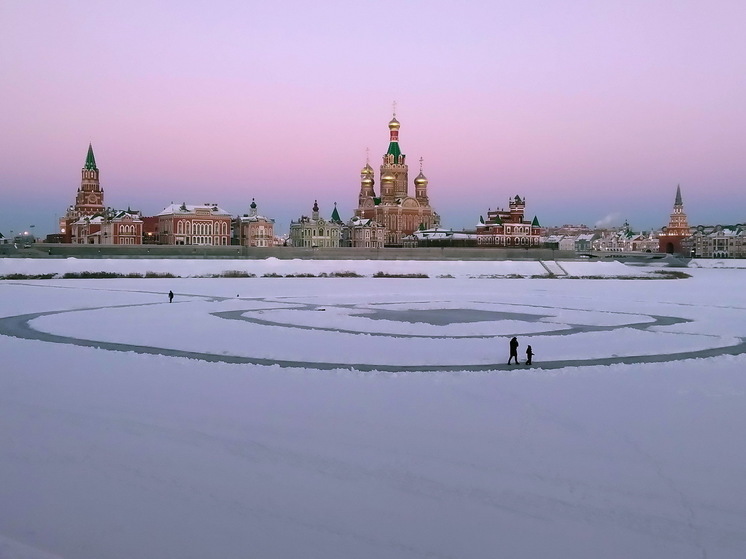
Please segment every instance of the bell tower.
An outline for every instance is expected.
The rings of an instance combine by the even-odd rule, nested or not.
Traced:
[[[425,206],[429,205],[429,201],[427,192],[428,182],[429,182],[423,172],[423,159],[421,156],[420,161],[420,171],[418,175],[414,180],[415,188],[415,197],[417,201],[421,204]]]
[[[383,156],[382,164],[380,168],[381,184],[383,190],[384,185],[384,181],[383,177],[387,175],[393,177],[390,193],[391,198],[405,198],[408,194],[408,167],[406,163],[406,156],[401,152],[399,144],[399,134],[400,124],[396,117],[395,106],[393,116],[388,125],[390,132],[390,140],[388,150]],[[381,197],[386,197],[382,190]]]
[[[358,205],[358,208],[373,207],[375,195],[374,188],[375,182],[374,175],[374,171],[369,162],[369,159],[366,155],[366,163],[360,174],[361,182]],[[365,149],[367,153],[369,150]]]
[[[75,211],[81,215],[92,215],[104,211],[103,197],[104,191],[100,188],[99,177],[99,169],[97,168],[94,153],[90,142],[84,167],[82,169],[82,176],[81,185],[77,192],[75,206]]]
[[[105,210],[103,197],[105,192],[100,188],[99,175],[92,146],[90,142],[82,173],[81,184],[76,193],[75,204],[69,206],[65,215],[59,221],[60,233],[66,243],[72,242],[71,225],[81,218],[91,217],[97,214],[103,214]]]

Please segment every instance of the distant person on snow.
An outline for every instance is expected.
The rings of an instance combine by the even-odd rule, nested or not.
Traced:
[[[526,357],[527,359],[525,364],[527,365],[531,365],[532,363],[532,358],[534,354],[532,350],[532,349],[531,345],[528,345],[526,351]]]
[[[518,358],[518,354],[517,352],[519,344],[516,337],[513,337],[510,341],[509,346],[510,344],[510,356],[507,364],[511,364],[511,360],[515,358],[515,364],[519,364]]]
[[[169,301],[169,303],[171,303],[174,297],[174,295],[173,291],[169,291],[168,295]]]

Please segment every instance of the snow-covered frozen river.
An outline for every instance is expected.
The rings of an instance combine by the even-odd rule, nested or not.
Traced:
[[[746,296],[743,289],[745,269],[693,269],[689,279],[525,279],[540,274],[528,263],[452,263],[395,263],[386,272],[429,274],[427,279],[372,278],[382,264],[359,262],[361,278],[209,278],[1,281],[0,290],[0,558],[202,558],[206,557],[401,558],[567,557],[580,558],[738,558],[746,556],[746,451],[741,441],[746,430]],[[323,263],[270,262],[251,266],[288,273],[328,272]],[[38,273],[52,261],[11,263],[20,273]],[[518,337],[521,365],[506,365],[511,336]],[[589,276],[626,276],[630,268],[614,265]],[[108,263],[115,270],[160,264],[131,261]],[[532,367],[523,364],[528,343],[536,353]],[[207,274],[193,262],[190,275]],[[57,261],[57,266],[80,266],[80,262]]]

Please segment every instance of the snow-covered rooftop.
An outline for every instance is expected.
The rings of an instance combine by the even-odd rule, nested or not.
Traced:
[[[214,215],[231,215],[216,204],[201,204],[197,205],[183,204],[171,204],[156,215],[161,216],[180,214],[190,214],[195,213],[199,210],[207,210]]]

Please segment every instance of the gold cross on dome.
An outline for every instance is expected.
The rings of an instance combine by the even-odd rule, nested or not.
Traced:
[[[394,100],[392,104],[393,108],[393,116],[396,117],[396,114],[397,102]]]

